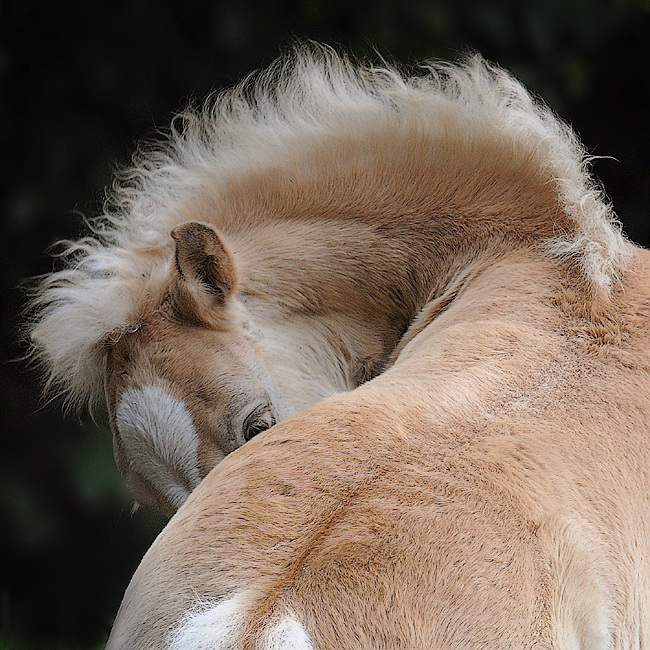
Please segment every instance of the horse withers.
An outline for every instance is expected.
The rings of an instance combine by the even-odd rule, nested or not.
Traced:
[[[148,308],[134,320],[126,307],[99,338],[116,436],[143,447],[128,467],[156,486],[159,465],[173,467],[187,447],[206,454],[203,436],[212,441],[214,463],[225,440],[244,442],[249,414],[262,414],[253,432],[278,422],[230,454],[199,484],[146,554],[126,593],[108,645],[109,649],[280,649],[639,648],[650,633],[650,351],[650,255],[625,241],[610,208],[586,170],[586,157],[574,134],[507,74],[476,59],[459,66],[433,65],[409,79],[390,69],[357,67],[324,49],[298,53],[202,112],[186,116],[186,128],[138,172],[139,183],[125,195],[137,209],[124,218],[121,245],[140,240],[141,249],[128,249],[133,301]],[[171,459],[146,454],[152,430],[181,441]],[[97,262],[79,270],[108,285],[116,279]],[[214,388],[201,400],[205,383]]]

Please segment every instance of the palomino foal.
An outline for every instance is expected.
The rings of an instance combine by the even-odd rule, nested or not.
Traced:
[[[149,398],[156,427],[185,431],[202,414],[214,424],[213,395],[187,406],[191,419],[169,396],[177,384],[190,395],[228,362],[257,386],[229,416],[238,435],[242,417],[259,403],[267,425],[292,391],[280,387],[281,376],[312,390],[307,371],[322,371],[321,386],[333,391],[373,379],[286,419],[232,453],[204,479],[147,552],[126,593],[108,644],[109,650],[274,650],[605,649],[641,647],[650,635],[650,254],[625,242],[610,211],[586,171],[584,154],[574,135],[504,73],[476,60],[464,66],[436,66],[410,80],[391,70],[356,68],[326,51],[300,55],[263,76],[256,87],[235,90],[202,116],[194,116],[173,142],[174,158],[155,159],[146,170],[162,169],[175,191],[174,220],[190,216],[210,225],[181,225],[173,231],[177,253],[140,329],[110,348],[107,367],[118,432],[126,431]],[[184,336],[153,344],[149,366],[178,343],[183,369],[159,368],[170,393],[140,392],[131,402],[111,384],[128,365],[129,336],[155,337],[169,327],[186,327]],[[245,350],[253,345],[263,370],[250,371]],[[328,393],[312,391],[311,402]]]
[[[321,151],[322,160],[309,172],[304,159],[329,128],[326,120],[305,132],[293,129],[279,113],[265,125],[254,116],[256,109],[237,100],[240,88],[201,115],[186,114],[185,130],[126,173],[104,215],[91,224],[94,236],[66,243],[67,268],[44,277],[32,305],[36,316],[32,331],[35,355],[43,362],[52,385],[76,405],[106,399],[117,464],[136,501],[171,515],[211,469],[229,453],[260,432],[331,395],[354,388],[379,373],[429,291],[429,283],[411,273],[432,275],[436,271],[413,263],[425,243],[409,241],[418,236],[419,219],[404,223],[409,237],[397,237],[384,223],[387,217],[363,205],[373,197],[361,190],[359,205],[346,206],[344,186],[324,190],[321,183],[337,182],[338,151],[334,142]],[[332,178],[310,176],[325,164],[331,166]],[[315,77],[314,82],[325,92],[327,79]],[[389,190],[385,200],[400,201]],[[308,149],[304,138],[314,140]]]

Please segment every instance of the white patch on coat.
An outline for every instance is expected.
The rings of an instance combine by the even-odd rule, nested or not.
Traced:
[[[285,615],[269,628],[265,633],[260,646],[260,650],[314,650],[306,631],[302,625],[294,617]]]
[[[200,605],[198,609],[191,610],[182,617],[178,625],[169,638],[168,650],[238,650],[247,609],[244,595],[240,592],[230,597],[213,604]],[[285,615],[273,622],[265,632],[258,650],[314,650],[303,626],[294,617]]]
[[[245,608],[244,597],[240,592],[215,604],[201,607],[198,611],[191,611],[185,614],[170,637],[169,650],[237,650],[239,640],[245,616]]]
[[[116,422],[124,452],[132,468],[143,476],[176,507],[180,507],[200,481],[198,466],[198,437],[190,415],[184,404],[159,387],[150,386],[139,389],[130,388],[125,391],[116,412]]]

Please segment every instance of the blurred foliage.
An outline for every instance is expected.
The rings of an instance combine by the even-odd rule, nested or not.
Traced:
[[[130,513],[131,505],[112,460],[110,433],[105,426],[63,417],[56,405],[39,406],[38,373],[24,364],[10,361],[23,352],[16,335],[24,293],[17,287],[24,278],[50,270],[54,262],[43,251],[57,239],[82,233],[80,215],[97,213],[115,167],[127,164],[136,141],[168,125],[172,115],[189,101],[236,81],[251,69],[263,67],[298,37],[327,42],[362,56],[380,55],[410,64],[429,57],[453,59],[472,49],[510,69],[577,129],[593,154],[613,157],[595,161],[595,171],[603,181],[631,239],[646,245],[650,242],[648,160],[645,125],[648,86],[645,66],[650,6],[646,0],[464,0],[300,0],[215,0],[115,0],[111,3],[83,0],[5,2],[0,3],[0,190],[3,324],[0,376],[2,383],[2,454],[0,461],[0,649],[101,648],[130,576],[164,521],[149,512]]]

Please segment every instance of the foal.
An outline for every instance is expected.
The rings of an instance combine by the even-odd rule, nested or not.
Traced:
[[[460,648],[639,648],[650,635],[650,255],[623,240],[614,217],[587,173],[585,156],[574,135],[509,76],[476,59],[463,66],[434,66],[412,79],[388,69],[357,68],[324,50],[315,50],[276,66],[251,87],[235,89],[174,134],[168,150],[142,167],[134,197],[148,208],[130,225],[153,242],[151,250],[131,255],[133,295],[151,308],[117,328],[102,349],[119,454],[141,451],[126,469],[160,486],[144,444],[149,430],[190,432],[181,441],[199,440],[186,465],[166,459],[167,467],[192,468],[211,426],[242,443],[249,413],[260,414],[261,428],[334,392],[345,390],[277,424],[228,456],[196,489],[146,554],[125,595],[109,643],[109,649],[423,650]],[[214,445],[210,463],[198,464],[199,477],[221,458]]]
[[[409,81],[388,70],[358,71],[324,50],[275,67],[255,85],[239,87],[200,111],[183,115],[183,130],[172,129],[169,141],[138,157],[117,188],[104,216],[93,223],[94,236],[67,244],[68,268],[44,278],[35,301],[34,348],[49,374],[49,382],[76,404],[106,399],[117,463],[136,501],[172,515],[214,465],[257,433],[329,396],[355,388],[385,369],[398,350],[426,321],[456,274],[460,283],[473,263],[513,246],[534,247],[583,270],[582,278],[595,292],[607,291],[622,262],[625,247],[610,214],[582,170],[582,154],[571,133],[540,107],[510,78],[477,62],[465,69],[443,68]]]

